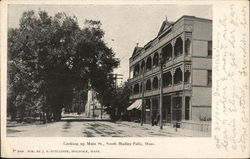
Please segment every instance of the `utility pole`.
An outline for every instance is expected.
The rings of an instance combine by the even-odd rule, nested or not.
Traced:
[[[165,61],[164,60],[162,56],[162,54],[159,55],[161,55],[160,62],[160,124],[159,122],[160,129],[163,129],[163,125],[162,121],[163,117],[162,119],[163,114],[163,110],[162,112],[163,106],[163,86],[162,82],[163,84],[163,78],[162,80],[163,76],[163,65]]]
[[[119,79],[123,79],[122,75],[123,76],[122,74],[116,74],[118,73],[112,74],[112,73],[108,75],[112,78],[113,82],[114,87],[113,85],[114,89],[115,96],[117,93],[117,82],[118,84],[117,80]],[[118,113],[118,109],[116,109],[115,112],[116,115]]]
[[[118,83],[117,80],[119,79],[123,79],[122,75],[123,76],[124,75],[120,74],[114,73],[116,74],[111,74],[114,80],[114,81],[115,95],[117,92],[117,86],[118,88],[117,83]]]
[[[144,67],[142,70],[142,102],[141,115],[141,126],[143,126],[144,118]]]

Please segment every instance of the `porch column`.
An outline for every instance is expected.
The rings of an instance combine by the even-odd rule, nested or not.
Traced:
[[[180,119],[184,120],[185,118],[185,92],[183,92],[182,97],[182,111],[181,109],[182,113],[182,118]]]
[[[175,71],[173,67],[171,70],[172,78],[172,83],[171,87],[173,87],[174,83],[174,75]]]
[[[171,115],[170,122],[174,121],[173,120],[173,109],[174,99],[173,101],[174,97],[175,96],[171,95],[171,108],[170,113]]]
[[[185,32],[183,32],[182,37],[181,35],[183,42],[183,52],[182,50],[183,54],[183,61],[185,58]]]
[[[175,39],[174,41],[173,39],[171,43],[172,47],[172,61],[173,61],[175,57],[174,52]]]
[[[183,63],[182,67],[181,65],[182,75],[182,87],[184,90],[184,79],[185,71],[184,66],[185,68],[185,63]]]
[[[153,98],[148,99],[150,100],[150,118],[152,122],[153,115],[152,110],[153,112],[153,108],[152,104],[153,106],[152,99]]]

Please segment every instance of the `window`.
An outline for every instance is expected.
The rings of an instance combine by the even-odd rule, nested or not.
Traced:
[[[211,87],[212,87],[212,70],[208,70],[207,74],[208,72],[208,86]]]
[[[133,92],[134,94],[138,94],[139,92],[139,84],[138,83],[134,85],[134,88]]]
[[[177,39],[174,46],[174,53],[175,57],[181,56],[183,53],[183,42],[182,38],[178,37],[180,38],[177,38]]]
[[[151,90],[151,80],[149,78],[146,83],[146,90]]]
[[[212,56],[212,41],[208,41],[208,56]]]
[[[157,75],[155,78],[154,76],[153,83],[153,88],[156,89],[158,88],[158,80]]]

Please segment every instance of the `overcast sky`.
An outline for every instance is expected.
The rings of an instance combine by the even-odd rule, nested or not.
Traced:
[[[116,58],[120,58],[121,62],[120,67],[114,71],[124,75],[123,82],[128,78],[129,72],[129,58],[132,54],[132,52],[137,43],[139,43],[139,46],[144,46],[148,42],[154,38],[155,38],[165,17],[167,16],[169,21],[175,21],[184,15],[190,15],[203,18],[212,19],[212,6],[204,5],[164,5],[159,5],[9,5],[8,23],[9,27],[14,28],[19,27],[19,20],[23,12],[27,10],[32,10],[36,11],[43,10],[47,11],[51,16],[55,15],[58,12],[64,12],[68,15],[75,15],[78,19],[80,26],[83,26],[85,19],[100,20],[102,24],[102,27],[105,32],[105,40],[108,46],[112,47],[116,54]]]

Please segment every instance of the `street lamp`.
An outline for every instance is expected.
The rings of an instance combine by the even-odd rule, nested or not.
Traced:
[[[163,129],[163,125],[162,121],[163,109],[162,111],[163,107],[163,78],[162,80],[163,76],[163,66],[165,62],[165,60],[162,55],[162,52],[160,55],[160,124],[159,122],[160,129]]]

